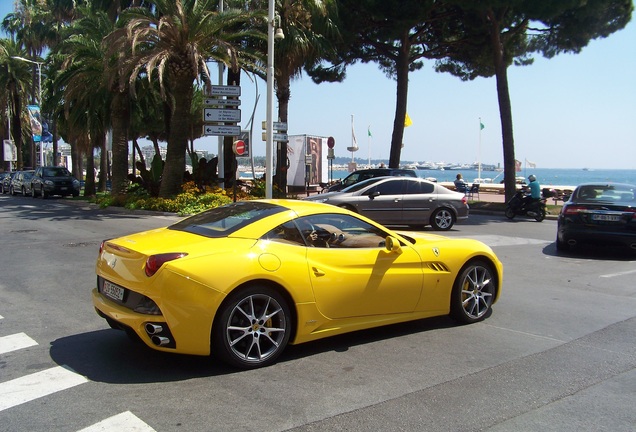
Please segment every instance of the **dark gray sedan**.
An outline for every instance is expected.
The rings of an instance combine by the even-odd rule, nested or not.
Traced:
[[[433,183],[421,178],[403,177],[379,177],[366,180],[346,188],[341,191],[325,193],[303,198],[307,200],[322,202],[345,208],[363,215],[385,225],[407,225],[418,228],[429,225],[436,230],[449,230],[456,221],[468,218],[468,209],[467,200],[464,194],[452,191],[439,184]]]

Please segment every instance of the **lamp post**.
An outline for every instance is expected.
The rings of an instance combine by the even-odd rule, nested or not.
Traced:
[[[33,64],[37,65],[38,73],[38,103],[41,110],[42,102],[42,85],[41,87],[42,82],[41,69],[43,62],[39,62],[22,57],[18,56],[13,56],[12,58]],[[43,148],[42,135],[40,139],[39,152],[39,156],[40,166],[44,166],[44,157]]]
[[[268,28],[267,39],[268,45],[267,64],[266,79],[267,83],[266,106],[266,159],[265,176],[266,196],[267,200],[272,198],[273,166],[273,91],[274,85],[273,81],[274,67],[274,11],[274,0],[269,0],[268,9]]]

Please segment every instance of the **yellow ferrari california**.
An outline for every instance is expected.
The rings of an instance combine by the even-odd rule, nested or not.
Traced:
[[[96,264],[97,284],[91,295],[97,312],[113,328],[123,330],[159,351],[212,356],[238,368],[255,368],[272,364],[289,344],[298,344],[334,335],[390,324],[448,314],[461,323],[477,322],[488,316],[501,291],[503,266],[489,246],[475,240],[450,238],[424,233],[392,231],[360,215],[331,205],[297,200],[260,200],[237,202],[192,216],[167,227],[103,241]]]

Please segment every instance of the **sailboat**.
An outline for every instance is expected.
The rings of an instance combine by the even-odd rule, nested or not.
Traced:
[[[353,160],[353,152],[357,151],[359,148],[357,142],[356,135],[355,137],[354,120],[354,115],[351,115],[351,127],[352,129],[351,146],[346,149],[351,152],[352,152],[352,162]]]

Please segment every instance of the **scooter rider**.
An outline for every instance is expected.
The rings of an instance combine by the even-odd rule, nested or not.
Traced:
[[[529,183],[528,187],[530,191],[530,194],[524,197],[524,207],[527,209],[531,208],[533,204],[538,203],[541,199],[541,194],[540,185],[537,180],[535,175],[532,174],[528,177]]]

